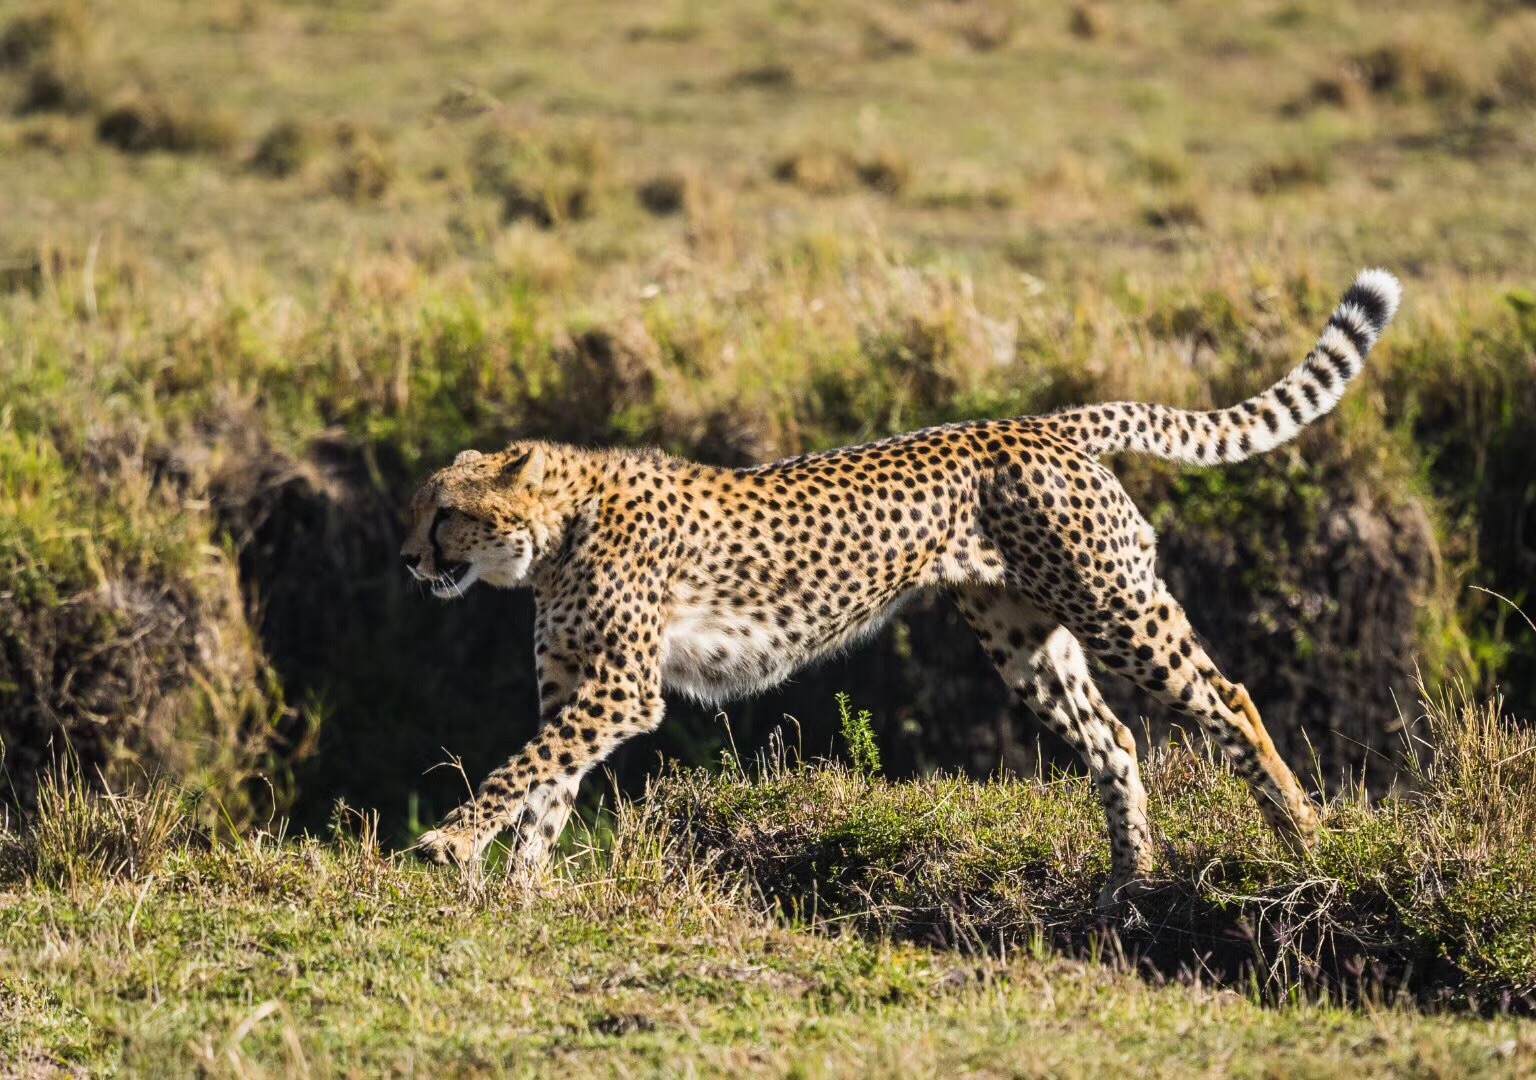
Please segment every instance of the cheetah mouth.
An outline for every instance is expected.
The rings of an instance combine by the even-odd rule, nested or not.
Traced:
[[[474,563],[447,565],[431,583],[430,588],[433,595],[440,599],[461,598],[480,577],[480,571]]]

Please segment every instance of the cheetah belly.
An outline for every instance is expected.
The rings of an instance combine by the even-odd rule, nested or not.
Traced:
[[[728,605],[675,605],[663,636],[663,680],[665,687],[707,704],[718,704],[776,686],[813,659],[852,644],[878,630],[898,604],[892,603],[873,615],[845,625],[815,627],[793,644],[768,610]]]

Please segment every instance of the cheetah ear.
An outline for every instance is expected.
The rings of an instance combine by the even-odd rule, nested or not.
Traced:
[[[461,465],[481,459],[483,455],[480,451],[473,449],[467,449],[458,453],[454,460],[454,466]]]
[[[542,483],[545,469],[545,456],[541,448],[535,447],[509,461],[500,471],[500,477],[504,482],[516,479],[525,486],[535,487]]]

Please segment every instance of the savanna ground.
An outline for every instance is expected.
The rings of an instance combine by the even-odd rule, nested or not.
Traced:
[[[737,1069],[1082,1073],[1531,1072],[1536,975],[1529,718],[1536,700],[1536,634],[1518,616],[1536,568],[1536,13],[1517,3],[807,3],[89,2],[5,0],[0,6],[0,724],[5,797],[0,942],[0,1069],[268,1072]],[[453,753],[476,775],[513,749],[532,724],[526,600],[480,594],[434,607],[399,580],[395,510],[421,474],[461,449],[522,434],[662,446],[731,465],[949,420],[1126,396],[1200,407],[1236,400],[1294,363],[1351,273],[1382,264],[1404,277],[1406,308],[1338,413],[1289,448],[1238,468],[1183,472],[1140,461],[1117,466],[1162,534],[1165,565],[1220,662],[1251,687],[1283,750],[1330,798],[1334,833],[1305,867],[1273,851],[1240,792],[1152,714],[1150,779],[1168,883],[1112,938],[1089,910],[1107,855],[1086,787],[1055,778],[953,617],[920,603],[878,644],[721,723],[689,710],[617,764],[621,789],[636,794],[658,751],[714,770],[661,777],[642,806],[589,814],[567,865],[540,885],[427,871],[387,857],[463,792],[453,770],[420,771]],[[802,767],[790,750],[741,769],[791,711],[808,757],[838,746],[832,690],[871,708],[887,768]],[[60,757],[94,788],[133,793],[104,800],[52,775]]]
[[[1240,784],[1192,748],[1159,749],[1147,770],[1166,873],[1158,889],[1113,927],[1093,914],[1093,897],[1108,868],[1098,801],[1083,779],[883,781],[866,748],[848,765],[805,762],[783,741],[721,770],[675,770],[572,836],[554,873],[530,883],[499,868],[438,871],[380,852],[376,818],[340,807],[323,840],[255,831],[223,840],[196,831],[187,793],[161,783],[137,795],[98,796],[69,781],[44,780],[32,828],[0,845],[0,1057],[17,1073],[472,1075],[509,1071],[584,1075],[709,1074],[1102,1076],[1530,1075],[1536,1064],[1536,1027],[1524,1018],[1536,988],[1536,737],[1463,700],[1429,710],[1426,730],[1442,748],[1407,798],[1333,800],[1317,853],[1298,865],[1262,829]]]

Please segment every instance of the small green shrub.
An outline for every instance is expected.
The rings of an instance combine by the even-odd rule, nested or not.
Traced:
[[[855,768],[862,776],[873,777],[880,772],[881,760],[872,725],[873,715],[867,710],[860,710],[856,715],[852,712],[850,698],[846,693],[838,693],[835,699],[839,711],[841,731]]]

